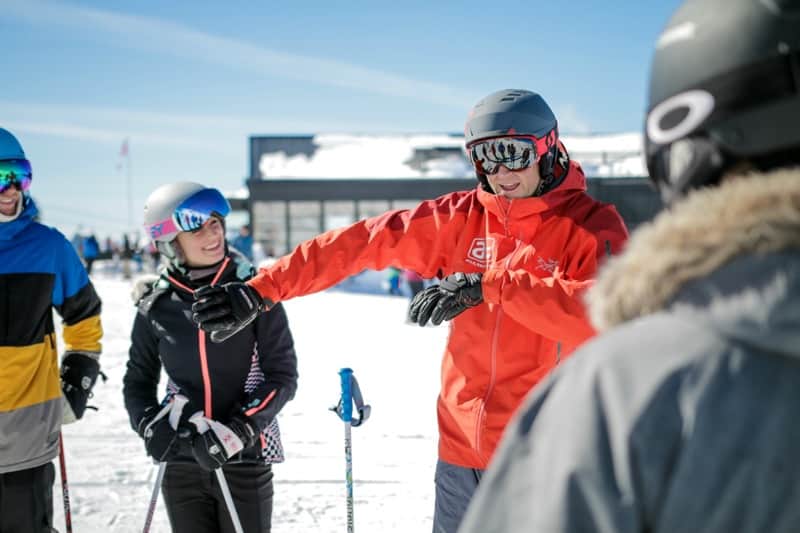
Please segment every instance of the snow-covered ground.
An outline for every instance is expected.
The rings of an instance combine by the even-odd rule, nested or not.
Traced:
[[[433,507],[433,480],[437,442],[435,403],[438,387],[441,356],[448,328],[422,328],[404,323],[407,299],[331,291],[285,302],[296,344],[300,376],[298,394],[279,416],[287,461],[275,466],[275,491],[273,526],[275,532],[338,532],[347,530],[344,474],[343,423],[327,409],[339,399],[339,368],[353,367],[367,402],[372,405],[372,416],[366,424],[353,430],[353,466],[356,529],[363,532],[430,532]],[[74,533],[141,532],[156,470],[145,454],[143,444],[129,426],[121,392],[132,321],[135,311],[129,295],[131,283],[101,272],[92,279],[103,301],[104,348],[101,363],[109,381],[96,385],[93,402],[100,410],[63,429]],[[63,533],[64,525],[59,476],[54,487],[55,526]],[[171,531],[160,499],[151,532]]]

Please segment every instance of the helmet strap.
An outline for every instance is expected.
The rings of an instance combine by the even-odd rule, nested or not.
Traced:
[[[555,146],[551,147],[546,154],[541,157],[539,164],[539,170],[541,178],[536,190],[532,196],[540,196],[547,193],[559,186],[564,180],[568,173],[570,159],[565,147],[559,141]]]
[[[727,167],[726,158],[715,143],[706,137],[687,137],[674,142],[665,149],[661,157],[666,157],[668,161],[663,161],[658,170],[654,174],[664,203],[670,203],[693,188],[698,188],[717,183]]]

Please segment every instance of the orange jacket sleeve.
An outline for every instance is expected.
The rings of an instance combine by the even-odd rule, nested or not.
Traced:
[[[414,270],[425,277],[432,277],[449,262],[449,250],[463,224],[470,194],[465,191],[446,195],[434,200],[424,201],[412,210],[391,211],[379,216],[359,221],[347,227],[329,231],[302,243],[287,255],[282,257],[272,265],[263,269],[249,282],[262,296],[276,302],[324,290],[366,269],[380,270],[391,265]]]

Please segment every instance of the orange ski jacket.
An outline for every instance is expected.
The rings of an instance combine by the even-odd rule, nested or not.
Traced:
[[[449,463],[470,468],[485,469],[510,418],[532,387],[577,346],[594,334],[581,299],[605,256],[619,252],[627,238],[626,226],[613,206],[596,201],[586,194],[586,179],[579,165],[572,161],[566,178],[558,187],[544,196],[510,200],[479,188],[451,193],[422,203],[412,210],[396,210],[324,233],[303,243],[248,282],[265,298],[277,302],[323,290],[366,269],[380,270],[390,266],[414,270],[425,278],[441,277],[457,272],[481,272],[484,304],[468,309],[450,322],[451,329],[442,364],[441,388],[437,409],[440,436],[439,458]]]

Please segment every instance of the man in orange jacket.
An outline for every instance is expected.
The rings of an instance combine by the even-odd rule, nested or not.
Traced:
[[[331,231],[305,242],[246,283],[233,283],[199,290],[193,308],[195,321],[216,340],[223,340],[277,302],[323,290],[365,269],[383,269],[391,265],[416,271],[425,278],[442,277],[443,282],[418,294],[411,306],[411,319],[420,323],[453,320],[442,368],[442,388],[438,399],[439,461],[437,466],[434,532],[454,532],[511,416],[532,387],[579,344],[594,334],[585,312],[582,297],[603,258],[620,250],[628,235],[615,207],[597,202],[586,194],[586,179],[578,163],[572,161],[558,138],[557,119],[540,95],[524,90],[503,90],[487,96],[474,107],[465,126],[466,145],[480,184],[474,190],[454,192],[422,203],[412,210],[396,210]]]

